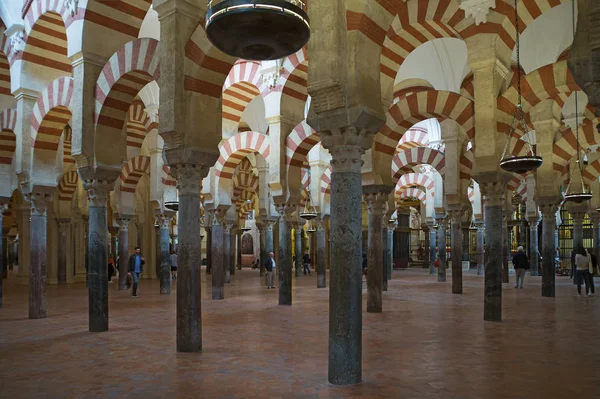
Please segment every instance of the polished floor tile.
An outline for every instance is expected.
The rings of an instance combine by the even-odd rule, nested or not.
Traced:
[[[498,323],[483,322],[483,278],[472,275],[465,275],[464,295],[452,295],[450,279],[444,284],[422,271],[395,271],[388,292],[384,293],[384,312],[380,314],[363,313],[363,384],[350,387],[337,387],[327,383],[328,297],[329,289],[316,289],[316,275],[294,278],[293,307],[277,306],[277,291],[263,288],[257,271],[245,270],[233,276],[233,284],[226,284],[226,300],[210,301],[210,280],[203,273],[203,353],[180,354],[175,351],[176,294],[160,295],[158,281],[143,280],[140,285],[140,297],[136,299],[110,285],[110,332],[89,334],[87,323],[87,298],[84,284],[48,286],[48,319],[28,320],[28,287],[15,286],[13,274],[5,281],[4,306],[0,311],[0,398],[409,398],[472,399],[521,398],[600,398],[600,298],[576,297],[575,288],[567,278],[557,277],[557,298],[541,298],[539,278],[527,277],[525,289],[515,290],[512,284],[505,284],[503,291],[504,322]]]

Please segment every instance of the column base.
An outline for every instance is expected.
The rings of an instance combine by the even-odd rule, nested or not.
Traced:
[[[326,275],[324,274],[318,274],[317,277],[317,288],[326,288]]]

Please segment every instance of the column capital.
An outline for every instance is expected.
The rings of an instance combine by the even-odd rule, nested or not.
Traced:
[[[449,208],[447,211],[449,217],[452,223],[461,223],[464,213],[465,209],[461,206],[454,206]]]
[[[224,218],[226,214],[226,213],[230,206],[228,205],[219,205],[216,207],[208,210],[209,216],[210,214],[210,219],[213,226],[218,225],[224,225],[225,223]]]
[[[107,228],[109,229],[108,230],[112,238],[117,236],[119,231],[119,227],[111,226]]]
[[[486,206],[503,206],[505,201],[506,187],[504,181],[500,182],[496,181],[497,182],[485,182],[479,183],[480,190],[482,195],[483,195]]]
[[[46,216],[46,212],[52,201],[53,196],[47,192],[41,191],[34,191],[24,195],[25,201],[29,204],[30,210],[32,216]]]
[[[594,212],[589,215],[592,222],[592,223],[596,225],[596,228],[600,223],[600,213],[596,212]]]
[[[175,213],[171,211],[166,211],[163,213],[154,215],[155,222],[158,224],[160,229],[168,229],[171,222],[173,218]]]
[[[57,218],[56,221],[58,225],[59,231],[63,237],[64,236],[66,235],[68,225],[71,223],[71,219],[69,218]]]
[[[538,205],[542,214],[543,221],[544,220],[553,220],[555,221],[556,216],[555,216],[557,211],[558,211],[559,206],[558,202],[554,200],[546,201],[538,200]]]
[[[83,185],[84,189],[87,190],[88,194],[89,205],[94,207],[103,206],[107,205],[108,196],[109,192],[113,190],[114,186],[114,181],[103,180],[95,179],[90,179],[88,180],[84,180]]]
[[[118,215],[116,220],[119,226],[119,230],[122,231],[128,231],[129,224],[130,224],[132,220],[131,216],[122,215]]]
[[[202,179],[208,175],[209,168],[203,165],[193,164],[177,164],[171,166],[171,173],[177,180],[177,187],[180,195],[192,194],[193,195],[200,195],[202,184]]]
[[[279,203],[274,205],[279,215],[279,217],[282,217],[287,220],[290,221],[291,217],[291,215],[296,209],[296,207],[291,205],[292,204],[284,203]]]
[[[363,198],[367,205],[369,212],[379,215],[383,214],[386,210],[386,206],[389,199],[389,195],[392,191],[394,187],[390,185],[371,185],[363,187]]]
[[[359,172],[363,162],[362,156],[371,145],[373,134],[363,129],[359,129],[353,125],[340,128],[329,130],[320,133],[322,146],[329,150],[332,156],[331,164],[335,171],[342,172]]]
[[[538,217],[531,217],[527,219],[527,220],[529,224],[529,228],[532,230],[537,228],[539,224],[540,218]]]

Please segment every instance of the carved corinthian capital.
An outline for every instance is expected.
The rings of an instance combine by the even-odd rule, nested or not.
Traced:
[[[496,8],[496,0],[461,0],[460,8],[465,11],[465,16],[468,17],[472,16],[474,18],[476,25],[487,22],[487,18],[491,8]]]

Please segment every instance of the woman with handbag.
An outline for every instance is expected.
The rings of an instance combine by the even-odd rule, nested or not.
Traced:
[[[577,286],[578,296],[581,296],[581,290],[582,280],[585,284],[586,288],[586,296],[590,296],[590,287],[589,278],[591,277],[590,270],[591,267],[592,269],[591,258],[587,251],[582,247],[584,246],[579,246],[575,252],[575,264],[576,268],[575,273],[575,277]]]

